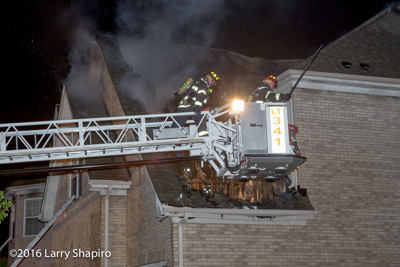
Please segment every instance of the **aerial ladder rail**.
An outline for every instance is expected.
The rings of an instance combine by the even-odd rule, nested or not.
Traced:
[[[187,127],[178,124],[178,116],[190,117],[195,114],[191,112],[100,118],[26,123],[0,124],[0,164],[22,162],[59,160],[166,152],[189,151],[189,158],[208,162],[216,172],[217,176],[226,179],[280,179],[296,171],[306,160],[293,145],[293,136],[289,133],[287,109],[287,103],[251,103],[242,101],[240,107],[236,111],[233,104],[231,109],[219,109],[215,112],[203,111],[201,121],[196,125],[189,122]],[[203,122],[207,126],[208,136],[199,137],[198,132]],[[134,165],[152,164],[155,162],[133,162]],[[172,127],[172,123],[177,123],[177,127]],[[101,166],[92,166],[96,168]]]
[[[167,132],[179,116],[194,115],[190,112],[174,113],[147,115],[112,117],[89,119],[80,119],[22,123],[0,124],[0,164],[9,163],[69,159],[149,153],[190,150],[205,151],[207,139],[198,137],[198,126],[193,125],[190,133],[186,127],[179,127],[179,135],[161,139],[158,133]],[[215,132],[219,134],[225,134],[227,130],[235,131],[225,123],[217,122],[215,118],[225,113],[223,112],[213,116],[207,111],[202,112],[203,119],[215,125]]]

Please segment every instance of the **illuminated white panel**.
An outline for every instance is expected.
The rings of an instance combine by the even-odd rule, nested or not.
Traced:
[[[286,111],[284,107],[280,106],[272,106],[267,108],[267,113],[269,125],[268,126],[269,151],[269,153],[287,153],[287,140],[288,136],[287,131],[287,126]]]

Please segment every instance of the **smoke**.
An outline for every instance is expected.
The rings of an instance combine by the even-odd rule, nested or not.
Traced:
[[[186,45],[207,47],[211,46],[216,39],[220,22],[223,15],[223,1],[205,1],[189,0],[167,1],[144,1],[120,1],[117,10],[117,24],[119,28],[119,35],[118,39],[121,51],[126,62],[132,67],[133,71],[151,83],[155,90],[147,90],[135,81],[124,80],[124,86],[123,91],[147,104],[148,112],[156,112],[161,110],[189,75],[198,78],[204,73],[198,73],[198,68],[194,62],[204,61],[202,53],[190,54],[184,51]]]
[[[119,85],[118,83],[119,89],[119,93],[120,97],[130,97],[131,99],[138,100],[143,104],[147,111],[153,113],[157,111],[157,109],[154,105],[154,99],[156,95],[155,89],[151,83],[136,74],[129,73],[125,73],[121,78]]]
[[[139,40],[128,38],[120,37],[120,49],[127,63],[133,67],[133,71],[138,74],[152,85],[150,88],[147,83],[143,82],[139,83],[137,79],[132,79],[132,75],[124,76],[121,84],[121,88],[125,93],[133,98],[141,100],[146,106],[148,112],[154,113],[162,110],[168,100],[172,98],[174,93],[185,80],[190,76],[199,76],[196,65],[187,63],[193,61],[193,59],[186,59],[180,48],[168,43],[156,43],[146,40]],[[201,53],[193,56],[201,57]]]
[[[216,38],[223,13],[224,0],[181,0],[173,1],[151,0],[142,0],[134,1],[125,0],[117,2],[115,10],[115,24],[117,28],[113,30],[117,39],[122,54],[125,60],[132,68],[134,72],[125,74],[118,83],[118,90],[125,96],[141,101],[151,114],[162,110],[167,101],[171,99],[181,84],[190,76],[198,78],[202,75],[194,62],[199,61],[204,61],[202,53],[191,54],[183,53],[186,46],[197,46],[208,47],[212,45]],[[87,7],[78,7],[79,1],[65,13],[64,19],[70,30],[71,50],[69,56],[71,68],[66,81],[69,94],[86,101],[92,101],[94,88],[90,88],[88,80],[90,50],[93,44],[93,36],[99,29],[99,23],[95,23],[95,18],[88,16]]]
[[[72,5],[64,12],[62,20],[68,29],[68,32],[70,44],[70,51],[68,55],[68,58],[70,66],[70,71],[65,81],[67,86],[69,95],[84,102],[88,102],[93,101],[93,93],[95,89],[90,87],[88,82],[90,53],[93,43],[93,33],[97,30],[96,23],[92,19],[84,14],[82,8],[76,5]]]
[[[174,1],[152,0],[145,0],[133,1],[126,0],[119,2],[117,9],[117,24],[121,33],[128,35],[134,35],[142,39],[149,40],[161,43],[189,43],[204,46],[210,46],[215,39],[216,33],[219,31],[217,26],[223,15],[223,1],[219,0],[178,0]]]

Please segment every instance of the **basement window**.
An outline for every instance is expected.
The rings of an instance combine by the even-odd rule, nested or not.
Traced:
[[[25,199],[24,204],[24,231],[23,235],[26,236],[35,235],[39,233],[45,225],[45,223],[40,222],[38,218],[39,216],[42,203],[42,198],[33,198],[31,199]]]

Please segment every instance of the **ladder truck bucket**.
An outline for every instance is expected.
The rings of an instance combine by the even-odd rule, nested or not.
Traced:
[[[306,161],[305,157],[296,154],[289,142],[289,136],[287,108],[287,103],[257,103],[245,102],[243,110],[239,113],[235,113],[232,117],[237,132],[236,136],[233,140],[233,154],[223,153],[224,157],[224,168],[219,169],[219,174],[225,178],[238,179],[279,179],[294,172]],[[216,154],[222,154],[217,152]],[[225,172],[220,170],[226,170]]]

